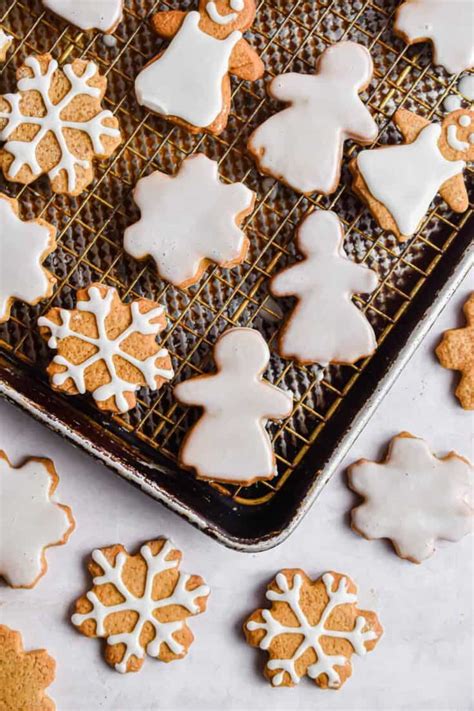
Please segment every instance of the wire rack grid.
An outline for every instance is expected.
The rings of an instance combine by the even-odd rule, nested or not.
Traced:
[[[53,194],[46,178],[24,187],[2,181],[2,191],[20,199],[23,218],[41,216],[58,226],[58,248],[46,264],[58,279],[52,298],[33,308],[16,302],[9,322],[0,327],[0,350],[35,367],[42,373],[49,356],[37,332],[36,319],[54,305],[72,308],[75,290],[95,280],[115,286],[123,298],[144,296],[165,303],[171,324],[163,342],[173,356],[177,381],[212,369],[212,348],[218,335],[231,326],[253,326],[263,332],[273,352],[267,378],[294,393],[294,411],[282,424],[270,426],[278,463],[278,475],[271,481],[244,487],[209,484],[240,503],[255,505],[268,501],[280,490],[324,431],[337,409],[342,406],[369,359],[352,366],[300,367],[279,358],[272,347],[284,314],[291,306],[291,300],[275,302],[268,293],[268,280],[280,269],[297,258],[293,244],[294,230],[308,209],[334,209],[342,220],[346,231],[345,248],[348,255],[378,271],[381,285],[369,298],[355,297],[356,302],[365,312],[382,344],[472,213],[452,214],[441,200],[436,200],[416,236],[404,245],[378,227],[366,209],[351,193],[347,164],[359,147],[347,142],[341,184],[333,196],[299,196],[273,179],[259,175],[245,147],[250,132],[280,106],[268,98],[264,86],[271,77],[286,71],[313,72],[317,55],[333,42],[350,38],[368,47],[374,59],[375,74],[364,96],[381,130],[376,145],[400,140],[391,120],[394,109],[403,106],[427,118],[443,118],[443,99],[456,91],[456,78],[433,66],[430,49],[425,43],[408,48],[390,30],[397,4],[394,0],[268,0],[260,2],[249,40],[265,61],[266,78],[252,84],[232,80],[232,109],[226,131],[219,137],[191,134],[139,108],[134,97],[134,79],[141,67],[164,46],[152,32],[149,19],[157,10],[195,8],[195,0],[125,0],[125,17],[115,34],[115,46],[98,34],[82,32],[45,11],[40,0],[0,0],[0,23],[16,40],[2,71],[0,92],[15,91],[15,70],[29,54],[50,51],[61,64],[83,56],[95,61],[109,82],[104,104],[119,118],[125,141],[110,160],[98,165],[94,183],[78,198]],[[231,270],[209,269],[198,284],[183,292],[160,281],[151,262],[136,262],[122,251],[123,230],[139,216],[131,194],[137,179],[157,169],[174,174],[184,157],[199,150],[218,160],[222,178],[228,181],[241,180],[258,193],[255,207],[245,224],[251,247],[245,263]],[[170,388],[164,386],[157,396],[141,391],[136,409],[124,416],[114,416],[112,425],[117,436],[126,431],[136,442],[144,441],[169,459],[175,467],[180,441],[197,415],[175,403]],[[70,407],[89,407],[76,399]],[[90,417],[98,421],[99,415],[91,408]]]

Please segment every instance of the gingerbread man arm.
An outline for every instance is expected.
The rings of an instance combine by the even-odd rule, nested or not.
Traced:
[[[262,77],[265,71],[263,62],[257,53],[243,37],[235,46],[230,59],[229,71],[240,79],[247,81],[254,81]]]
[[[180,28],[183,22],[187,12],[183,11],[163,11],[155,14],[152,18],[152,25],[156,33],[161,37],[165,39],[169,39],[173,38]]]
[[[441,197],[454,212],[463,212],[467,210],[469,203],[468,195],[463,175],[459,174],[446,181],[440,188],[439,193]],[[394,116],[394,121],[407,143],[413,142],[417,137],[422,129],[430,123],[428,120],[413,113],[405,109],[398,109]]]

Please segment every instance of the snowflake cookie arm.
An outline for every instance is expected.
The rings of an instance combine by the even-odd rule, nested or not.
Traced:
[[[244,632],[249,643],[268,651],[270,658],[265,668],[265,674],[274,686],[293,686],[306,674],[323,688],[339,688],[351,674],[351,653],[364,654],[374,648],[383,631],[375,613],[357,610],[357,587],[347,576],[330,571],[313,583],[301,569],[291,570],[287,569],[280,572],[268,587],[267,598],[273,603],[270,610],[258,610],[244,623]]]
[[[76,612],[71,620],[85,636],[106,638],[106,643],[105,660],[119,672],[138,671],[143,663],[145,654],[167,662],[184,657],[193,640],[193,636],[186,623],[187,616],[199,614],[205,610],[209,589],[200,577],[178,572],[181,554],[170,541],[160,539],[144,543],[137,555],[129,555],[124,547],[120,545],[95,550],[88,567],[93,579],[93,588],[76,602]]]
[[[29,56],[17,72],[18,93],[0,96],[0,140],[5,141],[0,157],[0,165],[7,180],[28,184],[44,173],[48,174],[54,192],[79,195],[94,177],[93,158],[106,158],[110,156],[122,140],[117,120],[109,110],[102,110],[101,104],[108,80],[100,75],[96,64],[92,61],[76,60],[60,68],[50,54],[35,56]],[[38,109],[38,93],[41,98],[42,110]],[[37,131],[31,139],[31,130],[32,125]]]

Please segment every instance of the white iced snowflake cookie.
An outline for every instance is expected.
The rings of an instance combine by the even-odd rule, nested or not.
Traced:
[[[0,28],[0,63],[5,61],[8,51],[13,41],[13,37],[5,32],[4,30]]]
[[[53,462],[49,459],[32,457],[25,460],[21,466],[13,468],[5,452],[0,450],[0,574],[10,586],[17,588],[32,588],[46,572],[47,568],[45,549],[66,543],[75,526],[70,508],[56,502],[53,496],[59,481]]]
[[[102,109],[101,103],[106,89],[107,79],[99,74],[97,65],[91,61],[76,60],[60,68],[50,54],[27,57],[17,72],[18,92],[0,96],[0,140],[5,142],[0,152],[0,165],[7,180],[28,184],[43,174],[48,174],[54,192],[79,195],[94,178],[93,159],[110,157],[122,140],[117,120],[110,111]]]
[[[272,604],[270,609],[260,609],[255,611],[244,624],[244,632],[248,643],[268,652],[269,658],[264,673],[274,686],[295,686],[305,674],[322,688],[339,689],[352,673],[352,654],[364,655],[375,647],[383,632],[376,614],[370,611],[362,611],[357,608],[357,587],[349,577],[335,572],[327,572],[313,582],[302,569],[283,569],[268,586],[266,596]]]
[[[105,656],[107,663],[121,673],[140,670],[146,655],[167,662],[182,658],[186,655],[194,638],[187,624],[187,618],[205,611],[210,590],[201,577],[179,572],[181,553],[170,540],[160,539],[145,543],[136,554],[131,556],[121,544],[94,550],[88,568],[93,578],[93,589],[76,601],[76,611],[71,620],[85,636],[105,638],[106,642]]]
[[[432,202],[438,193],[453,211],[464,212],[469,207],[469,201],[463,175],[466,162],[474,158],[474,112],[462,109],[449,113],[441,124],[433,123],[405,109],[395,111],[394,122],[402,134],[405,142],[362,151],[349,165],[354,176],[353,189],[368,205],[373,215],[382,227],[394,233],[400,241],[405,241],[418,230]]]
[[[121,21],[123,16],[123,0],[43,0],[44,6],[78,27],[83,30],[96,29],[105,33],[109,33],[113,32]]]
[[[420,563],[434,553],[437,540],[457,541],[473,530],[474,512],[467,500],[472,496],[474,483],[474,469],[467,460],[453,452],[442,458],[433,455],[424,441],[404,431],[392,439],[386,459],[380,463],[362,459],[348,468],[349,487],[365,499],[364,503],[352,510],[352,528],[367,539],[387,538],[391,540],[398,555],[415,563]]]
[[[39,219],[24,221],[19,218],[19,203],[0,192],[0,323],[9,320],[12,303],[17,299],[33,305],[51,295],[55,279],[41,264],[56,247],[56,229],[46,221]]]
[[[249,484],[255,481],[270,479],[276,474],[276,464],[271,442],[265,426],[268,419],[277,420],[290,416],[292,409],[292,395],[272,385],[261,377],[269,362],[270,354],[266,342],[258,331],[248,328],[231,328],[221,336],[214,347],[214,358],[217,368],[217,373],[203,375],[181,383],[175,387],[174,394],[179,402],[203,408],[202,416],[186,435],[179,454],[180,464],[194,470],[199,478],[241,484]]]
[[[135,258],[142,259],[150,255],[154,260],[160,277],[178,287],[185,288],[198,281],[209,264],[215,263],[224,268],[229,268],[244,261],[248,248],[248,240],[240,228],[241,221],[253,210],[255,194],[242,183],[226,184],[220,181],[218,173],[218,164],[203,154],[196,154],[184,160],[174,177],[158,171],[138,181],[134,191],[134,198],[141,211],[141,219],[126,229],[124,237],[124,249]]]
[[[157,12],[151,19],[156,33],[171,43],[139,72],[135,82],[135,91],[138,103],[195,133],[203,131],[216,135],[223,131],[227,123],[231,102],[231,88],[229,74],[233,74],[242,80],[254,81],[264,74],[264,66],[257,53],[241,34],[252,26],[256,10],[255,0],[199,0],[196,11],[174,10]]]
[[[297,229],[296,244],[304,259],[274,276],[270,285],[270,292],[276,297],[295,296],[299,301],[281,329],[277,348],[282,357],[293,359],[302,364],[352,363],[373,353],[376,347],[375,335],[369,322],[363,313],[351,300],[354,293],[372,293],[379,283],[376,273],[365,266],[352,262],[346,255],[343,245],[344,235],[340,221],[335,212],[319,210],[312,213],[305,218]]]
[[[114,288],[99,284],[92,284],[86,288],[77,291],[77,308],[70,310],[54,307],[37,320],[41,335],[47,340],[49,347],[58,351],[47,369],[53,389],[72,395],[91,392],[98,409],[123,413],[136,406],[136,391],[144,385],[153,391],[157,390],[174,375],[168,351],[157,343],[156,338],[165,329],[167,321],[163,307],[153,301],[143,298],[124,304]]]
[[[409,44],[430,40],[433,45],[433,60],[435,65],[442,65],[450,74],[458,73],[474,66],[474,0],[410,0],[402,3],[398,9],[395,17],[394,32]]]
[[[366,48],[354,42],[344,41],[331,46],[320,55],[317,62],[315,75],[306,75],[291,73],[278,76],[270,83],[269,92],[272,97],[290,104],[287,108],[272,116],[253,132],[248,143],[248,148],[255,158],[260,171],[280,180],[298,192],[308,194],[316,191],[325,194],[332,194],[339,184],[344,141],[350,138],[362,144],[372,143],[377,135],[377,125],[358,95],[366,88],[372,76],[373,66],[370,54]]]

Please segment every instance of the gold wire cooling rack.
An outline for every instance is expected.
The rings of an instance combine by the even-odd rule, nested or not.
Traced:
[[[252,326],[261,330],[272,348],[282,317],[292,303],[272,300],[267,289],[270,277],[296,258],[292,240],[295,228],[309,208],[334,209],[342,219],[346,232],[345,247],[348,255],[378,271],[381,286],[368,298],[355,299],[374,327],[380,346],[391,333],[471,215],[451,213],[443,202],[437,199],[416,236],[403,245],[377,227],[367,210],[351,192],[347,164],[359,147],[347,142],[342,182],[332,197],[301,197],[271,178],[259,176],[245,146],[249,133],[279,106],[266,97],[265,84],[273,75],[288,71],[312,73],[317,55],[333,42],[350,38],[370,48],[376,72],[364,96],[380,128],[377,145],[399,140],[390,117],[400,105],[430,119],[443,117],[443,100],[456,90],[456,79],[432,64],[430,47],[425,43],[408,48],[392,34],[393,15],[398,3],[393,0],[271,0],[261,2],[249,38],[262,57],[267,70],[264,80],[253,83],[233,81],[232,109],[227,130],[219,137],[195,136],[139,108],[133,90],[135,75],[163,46],[152,30],[148,18],[159,9],[193,9],[197,0],[125,0],[125,17],[115,33],[116,45],[93,33],[84,33],[45,11],[40,0],[0,0],[0,23],[15,40],[2,73],[0,92],[15,91],[15,70],[28,54],[50,51],[61,64],[83,56],[94,60],[109,80],[105,104],[119,118],[125,141],[110,161],[98,165],[95,183],[78,198],[52,194],[46,178],[24,187],[3,181],[0,189],[20,199],[23,217],[41,216],[58,226],[58,248],[47,264],[58,280],[52,299],[32,308],[17,302],[10,321],[0,328],[0,349],[12,359],[33,365],[42,373],[49,356],[37,332],[36,319],[54,304],[72,308],[75,290],[95,280],[115,286],[123,297],[147,296],[166,305],[171,323],[164,342],[173,356],[178,381],[212,369],[211,349],[218,335],[230,326]],[[138,263],[122,252],[123,230],[140,217],[131,195],[138,178],[155,170],[174,173],[185,156],[200,150],[219,161],[221,175],[229,181],[242,180],[259,195],[246,227],[251,246],[246,263],[231,270],[210,269],[196,286],[182,292],[159,280],[152,263]],[[353,366],[299,367],[273,354],[267,376],[273,382],[294,392],[294,413],[281,425],[270,427],[278,462],[278,475],[274,480],[245,487],[208,484],[236,503],[253,506],[267,502],[288,482],[311,448],[323,442],[328,425],[350,394],[371,359]],[[111,424],[117,437],[124,436],[138,446],[143,442],[175,464],[179,445],[195,414],[177,405],[168,386],[156,394],[141,393],[137,408],[124,416],[115,416]],[[85,403],[73,398],[67,405],[87,413],[96,423],[101,417]]]

